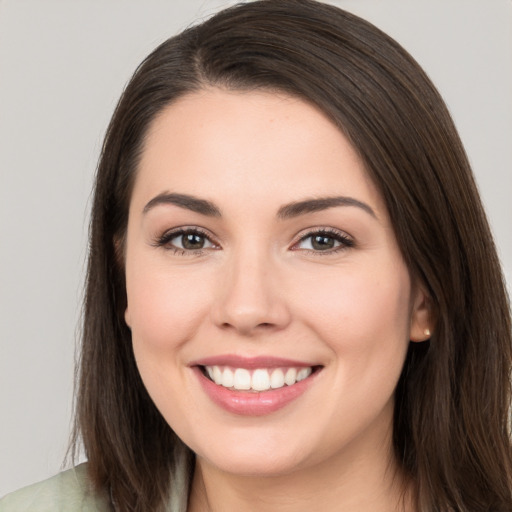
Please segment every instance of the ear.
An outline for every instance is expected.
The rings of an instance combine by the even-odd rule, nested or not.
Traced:
[[[115,262],[124,272],[125,266],[125,253],[126,237],[126,233],[120,235],[118,234],[114,235],[113,239],[114,251]]]
[[[131,329],[131,316],[129,311],[129,307],[127,304],[124,315],[125,322],[130,329]]]
[[[430,339],[433,331],[433,322],[432,301],[422,286],[416,286],[413,292],[409,339],[413,342],[422,342]]]
[[[119,271],[125,273],[125,253],[126,235],[124,232],[123,235],[115,235],[113,240],[115,261],[119,268]],[[131,316],[129,311],[129,307],[127,304],[124,314],[124,318],[125,322],[130,329],[131,327]]]

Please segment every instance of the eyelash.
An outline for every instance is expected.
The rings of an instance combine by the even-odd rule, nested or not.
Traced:
[[[214,242],[207,232],[197,227],[186,227],[168,231],[164,233],[156,239],[153,245],[170,251],[179,256],[200,256],[207,250],[214,249],[218,249],[219,245]],[[291,250],[305,252],[309,254],[320,255],[332,255],[355,246],[354,241],[348,236],[342,232],[331,228],[319,228],[317,229],[312,229],[298,238],[293,244]],[[196,249],[185,249],[171,245],[171,240],[185,235],[196,235],[203,238],[213,246],[211,247]],[[340,244],[336,247],[324,250],[300,249],[295,247],[306,240],[315,236],[331,239]]]

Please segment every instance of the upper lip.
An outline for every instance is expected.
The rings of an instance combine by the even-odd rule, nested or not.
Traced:
[[[303,367],[307,367],[320,366],[314,363],[313,363],[265,355],[261,356],[251,357],[240,356],[232,354],[227,354],[225,355],[221,355],[202,358],[191,362],[188,366],[229,366],[235,368],[255,369],[262,368]]]

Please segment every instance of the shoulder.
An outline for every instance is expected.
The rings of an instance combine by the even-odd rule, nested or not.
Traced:
[[[31,485],[9,494],[0,500],[0,512],[6,512],[82,512],[101,512],[110,510],[107,500],[93,490],[87,475],[87,464],[85,463],[63,472],[45,481]]]

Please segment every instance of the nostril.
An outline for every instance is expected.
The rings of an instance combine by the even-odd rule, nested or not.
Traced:
[[[254,328],[256,329],[261,328],[267,329],[272,328],[276,325],[270,322],[263,322],[261,323],[257,323]],[[225,322],[221,324],[221,327],[225,329],[233,328],[237,328],[236,324],[233,321],[233,324],[229,322]]]

